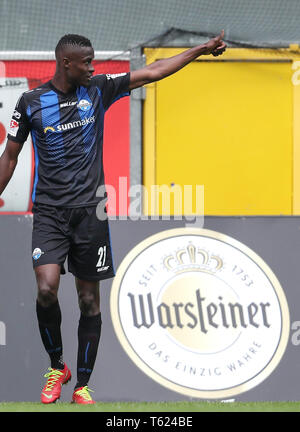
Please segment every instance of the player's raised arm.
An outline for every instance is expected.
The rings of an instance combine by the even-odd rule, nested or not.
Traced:
[[[12,176],[14,171],[17,164],[18,156],[23,146],[23,144],[18,143],[9,139],[7,141],[6,147],[0,158],[0,195],[1,195],[9,182]]]
[[[141,69],[131,72],[130,77],[130,90],[152,82],[158,81],[166,77],[175,73],[201,55],[207,55],[211,54],[215,56],[221,55],[226,49],[226,44],[223,40],[224,34],[223,30],[219,35],[205,43],[187,50],[175,56],[165,59],[161,59]]]

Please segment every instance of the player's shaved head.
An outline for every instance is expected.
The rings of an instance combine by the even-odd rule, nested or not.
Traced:
[[[94,68],[92,64],[94,57],[94,50],[90,41],[90,40],[83,36],[75,34],[67,34],[59,40],[55,49],[56,63],[56,67],[55,80],[60,82],[72,87],[82,86],[88,86],[94,71]]]
[[[56,59],[59,59],[60,55],[67,50],[71,48],[71,49],[82,48],[89,47],[87,48],[92,48],[92,45],[89,39],[83,36],[75,34],[66,34],[59,40],[55,49],[55,53]]]

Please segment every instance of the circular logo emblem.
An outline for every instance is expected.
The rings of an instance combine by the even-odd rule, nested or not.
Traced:
[[[35,248],[33,252],[32,256],[34,260],[38,260],[44,252],[42,252],[40,248]]]
[[[80,101],[77,106],[80,110],[85,111],[89,110],[92,105],[90,102],[84,99],[80,100]]]
[[[139,244],[125,257],[118,270],[112,286],[111,301],[111,312],[114,328],[121,344],[135,364],[153,379],[171,390],[193,397],[216,399],[230,397],[251,389],[267,378],[277,366],[283,356],[289,336],[289,313],[286,298],[278,280],[266,263],[255,253],[239,241],[217,232],[203,229],[182,228],[165,231],[150,237]]]

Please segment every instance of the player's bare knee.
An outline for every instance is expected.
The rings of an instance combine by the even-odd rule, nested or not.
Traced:
[[[82,314],[86,316],[92,316],[98,314],[100,311],[99,307],[99,303],[96,298],[94,294],[89,292],[84,292],[86,293],[79,293],[78,297],[79,307]]]
[[[37,297],[38,301],[43,307],[47,307],[51,305],[57,301],[57,291],[56,287],[54,287],[45,283],[43,283],[38,286],[38,292]]]
[[[44,265],[36,267],[35,270],[37,285],[37,297],[38,301],[41,305],[45,307],[49,306],[57,301],[57,294],[59,285],[60,275],[60,267],[57,265],[50,264],[48,265]]]

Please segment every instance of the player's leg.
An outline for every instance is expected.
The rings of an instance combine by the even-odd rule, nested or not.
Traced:
[[[74,274],[77,288],[79,304],[81,313],[78,330],[78,376],[76,386],[85,389],[90,378],[96,358],[100,338],[101,326],[99,281],[114,276],[114,272],[108,225],[108,220],[102,221],[97,218],[96,211],[96,207],[85,209],[85,212],[73,233],[72,244],[68,258],[69,271]],[[84,395],[88,398],[88,392],[82,394],[83,398],[78,397],[76,390],[73,395],[73,399],[77,403],[86,403],[84,400]],[[88,403],[92,403],[90,398]]]
[[[62,359],[61,317],[61,311],[57,296],[60,279],[60,266],[57,264],[46,264],[34,268],[37,284],[37,290],[36,311],[41,338],[44,346],[50,358],[51,364],[51,368],[60,369],[64,369],[64,363]]]
[[[61,313],[57,297],[60,279],[60,275],[64,270],[63,266],[69,247],[68,233],[66,220],[67,216],[63,210],[50,206],[35,204],[33,208],[32,257],[37,284],[37,298],[36,307],[38,322],[42,340],[51,360],[51,367],[58,369],[63,368],[63,364],[60,359],[62,355],[62,348],[60,328],[61,322]]]
[[[39,329],[43,344],[50,358],[51,364],[49,371],[45,376],[48,380],[42,390],[41,397],[41,401],[46,404],[55,402],[60,397],[62,385],[67,383],[71,378],[71,372],[65,364],[62,357],[63,351],[61,333],[61,312],[57,296],[60,278],[61,266],[57,264],[46,264],[34,268],[35,272],[37,284],[37,294],[36,309]]]
[[[85,281],[76,277],[75,279],[80,311],[80,317],[78,327],[78,343],[77,366],[77,381],[75,386],[73,399],[78,403],[78,398],[84,403],[91,403],[93,402],[89,395],[88,391],[85,389],[88,384],[96,359],[101,333],[101,323],[99,282],[97,281]]]
[[[48,379],[42,391],[41,398],[42,403],[51,403],[56,401],[60,397],[62,385],[69,381],[71,377],[71,373],[63,361],[62,357],[63,351],[61,333],[61,312],[57,295],[59,287],[60,278],[60,274],[64,272],[63,264],[65,260],[69,247],[69,243],[66,219],[67,221],[68,214],[62,210],[47,205],[35,205],[33,211],[34,216],[33,221],[32,246],[33,253],[32,256],[37,285],[37,292],[36,309],[38,324],[43,345],[49,355],[51,364],[50,371],[44,376]]]

